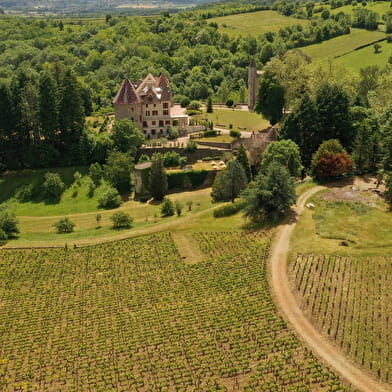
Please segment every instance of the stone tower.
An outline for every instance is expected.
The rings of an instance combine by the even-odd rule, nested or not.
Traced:
[[[257,66],[255,61],[253,58],[250,62],[249,66],[248,77],[248,105],[249,111],[254,111],[254,106],[255,108],[259,88],[260,78],[263,75],[264,71],[258,70],[257,71]]]
[[[257,66],[255,61],[254,58],[252,58],[249,65],[248,76],[248,105],[249,111],[253,111],[256,103],[257,92],[258,88],[258,81]]]

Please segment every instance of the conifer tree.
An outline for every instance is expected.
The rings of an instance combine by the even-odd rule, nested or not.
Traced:
[[[168,189],[168,185],[166,171],[164,165],[164,160],[162,154],[158,153],[153,155],[152,159],[152,163],[150,171],[149,185],[149,189],[151,194],[154,199],[158,200],[162,200],[166,194]]]
[[[211,96],[208,97],[206,112],[209,113],[213,113],[213,108]]]
[[[58,128],[58,96],[57,83],[50,73],[43,71],[40,73],[39,88],[39,120],[43,135],[46,141],[50,143],[55,140],[55,133]]]
[[[237,156],[237,160],[243,167],[245,171],[246,176],[249,182],[250,181],[252,180],[252,174],[251,169],[247,155],[246,150],[242,143],[241,142],[240,147]]]
[[[229,161],[227,169],[219,173],[216,177],[213,184],[211,196],[214,201],[230,201],[234,202],[235,198],[239,195],[241,191],[245,189],[247,185],[247,178],[243,167],[237,160]]]

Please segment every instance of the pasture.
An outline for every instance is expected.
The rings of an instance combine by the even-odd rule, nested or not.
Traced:
[[[350,34],[345,35],[333,38],[329,40],[321,42],[322,43],[307,46],[299,49],[316,61],[325,61],[347,53],[352,51],[360,46],[370,44],[386,37],[385,33],[378,31],[369,31],[361,29],[352,28]]]
[[[380,17],[380,22],[382,15],[391,10],[390,2],[384,1],[376,1],[374,2],[368,1],[366,7],[363,7],[361,3],[360,3],[355,7],[351,5],[347,5],[337,8],[330,10],[332,14],[336,14],[340,12],[343,12],[350,15],[353,15],[353,11],[356,7],[365,8],[372,11],[377,13]]]
[[[270,232],[258,232],[250,234],[236,232],[214,233],[193,233],[193,239],[203,256],[197,263],[188,264],[179,254],[171,234],[165,233],[74,250],[1,250],[0,287],[0,389],[10,391],[126,391],[197,392],[220,391],[268,392],[287,391],[350,391],[299,342],[278,313],[270,295],[266,274],[266,263],[270,242]]]
[[[335,63],[341,64],[357,72],[362,68],[369,66],[377,66],[380,68],[385,68],[388,63],[389,58],[392,56],[392,44],[385,41],[378,44],[381,46],[380,53],[375,53],[374,47],[373,45],[357,50],[335,59]]]
[[[260,11],[249,13],[238,14],[214,18],[209,20],[218,24],[220,31],[227,34],[231,37],[244,36],[250,35],[256,37],[267,32],[277,32],[281,28],[293,25],[304,25],[310,22],[309,21],[286,16],[282,15],[275,11],[266,10],[268,11]]]

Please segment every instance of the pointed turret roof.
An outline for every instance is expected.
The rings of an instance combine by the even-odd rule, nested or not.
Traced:
[[[160,86],[162,88],[166,86],[167,88],[169,85],[169,81],[167,77],[163,72],[158,79],[158,86]]]
[[[138,103],[142,102],[134,87],[128,78],[126,78],[122,84],[114,100],[113,101],[114,104],[132,104]]]

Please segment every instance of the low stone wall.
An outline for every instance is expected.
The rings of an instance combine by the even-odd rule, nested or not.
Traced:
[[[209,146],[217,148],[221,148],[229,150],[232,148],[232,144],[231,143],[207,141],[199,141],[196,139],[194,140],[200,145]]]

